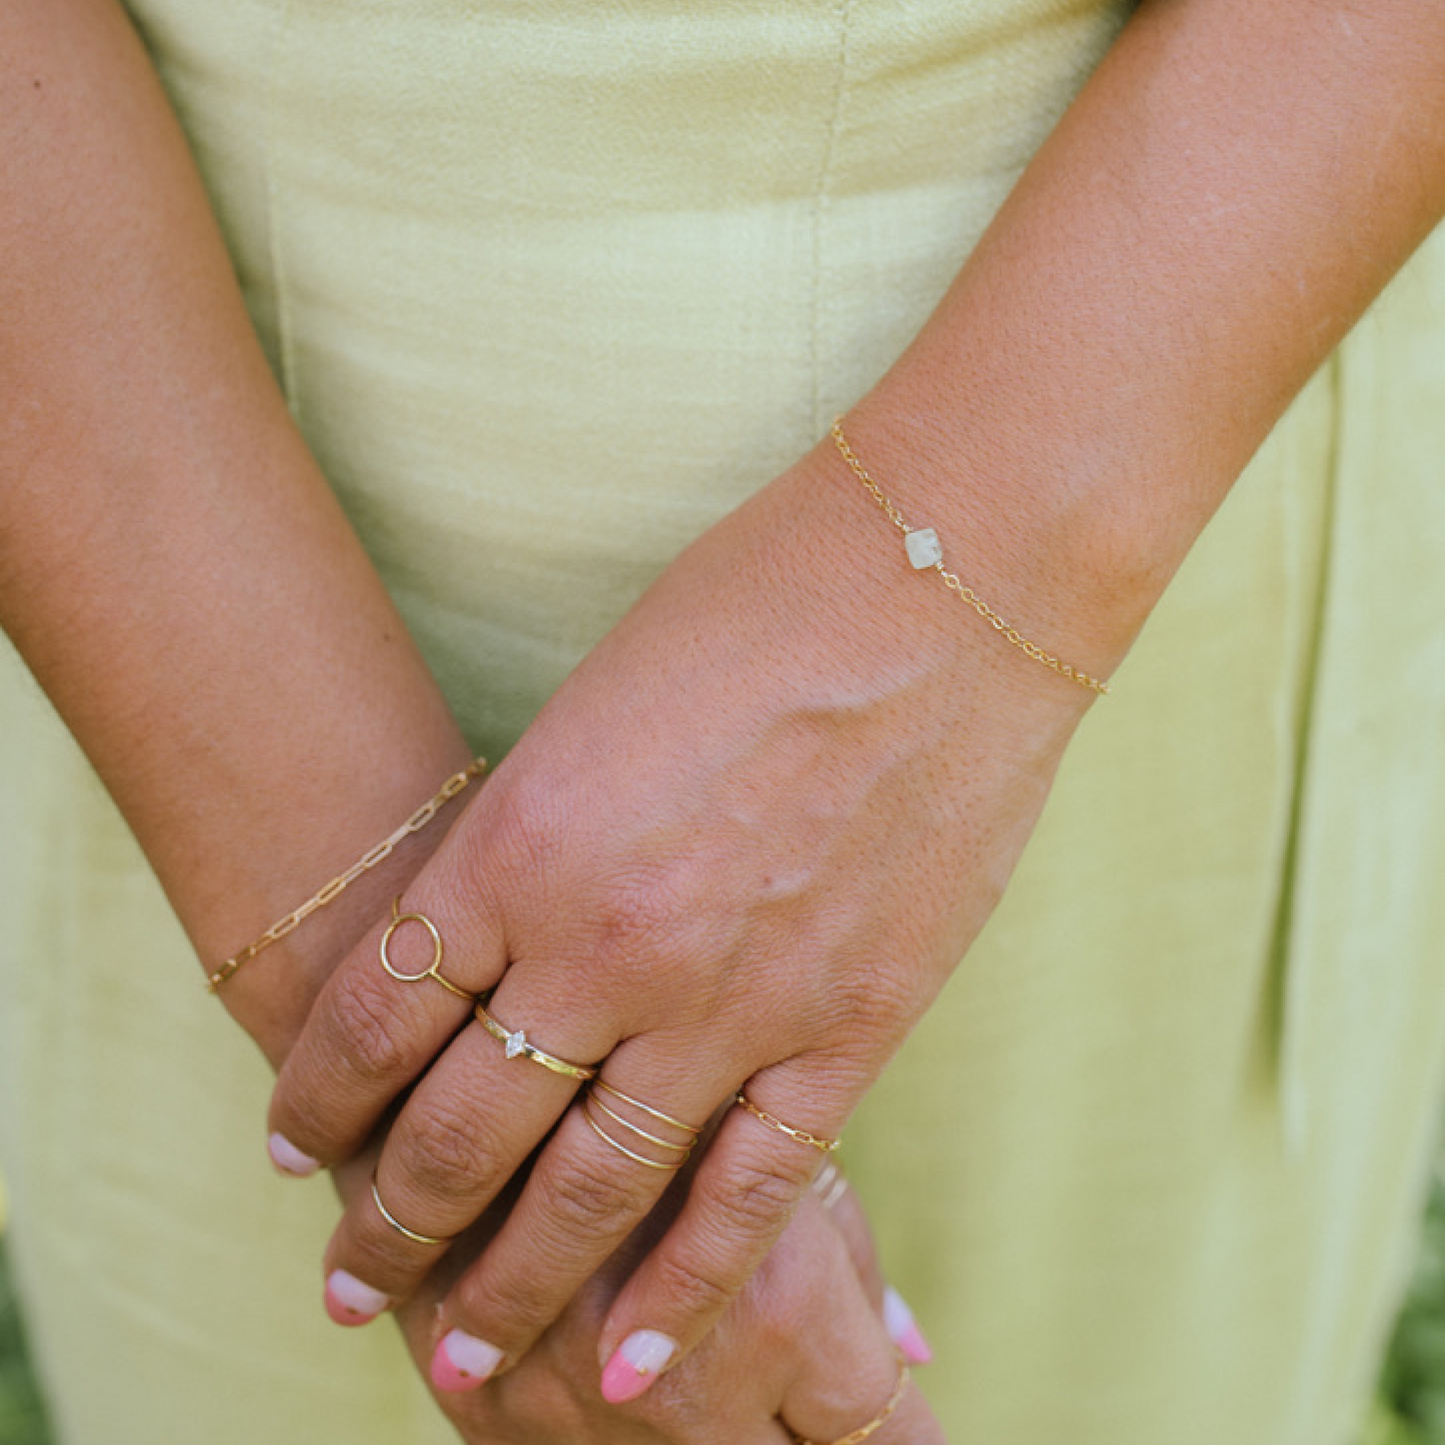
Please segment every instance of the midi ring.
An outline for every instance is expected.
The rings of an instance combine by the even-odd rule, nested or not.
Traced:
[[[444,950],[441,936],[435,924],[424,914],[414,911],[404,913],[400,911],[400,895],[396,895],[392,905],[392,918],[382,936],[379,948],[380,960],[387,973],[397,980],[408,983],[431,978],[455,995],[471,1003],[477,997],[446,978],[440,971]],[[401,925],[410,921],[420,922],[432,940],[433,956],[429,966],[417,973],[408,973],[398,969],[389,957],[389,946],[392,938]]]
[[[911,1371],[907,1361],[899,1355],[899,1373],[892,1393],[880,1412],[864,1425],[825,1445],[859,1445],[868,1439],[888,1421],[898,1408],[910,1383]],[[824,1442],[811,1441],[789,1430],[795,1445],[824,1445]]]
[[[830,1153],[839,1147],[842,1139],[818,1136],[806,1130],[790,1126],[772,1114],[758,1107],[740,1091],[735,1097],[735,1103],[772,1130],[784,1134],[798,1142],[817,1149],[825,1153]]]
[[[835,1206],[847,1191],[848,1182],[839,1166],[831,1159],[827,1159],[817,1176],[813,1179],[811,1187],[818,1196],[824,1208],[830,1210]]]
[[[373,1174],[371,1184],[371,1193],[377,1209],[386,1223],[403,1236],[412,1241],[423,1245],[432,1246],[446,1245],[451,1242],[451,1237],[435,1237],[410,1229],[399,1221],[382,1202],[375,1174]]]
[[[671,1172],[683,1168],[702,1130],[652,1107],[597,1078],[593,1082],[583,1101],[582,1110],[584,1119],[597,1135],[614,1150],[649,1168]],[[663,1138],[626,1118],[597,1096],[598,1090],[687,1135],[686,1143],[674,1142]],[[598,1111],[637,1139],[678,1157],[661,1161],[636,1152],[609,1133],[594,1110]]]
[[[479,1001],[474,1007],[474,1016],[490,1034],[504,1043],[506,1059],[524,1057],[556,1073],[585,1082],[593,1079],[597,1072],[597,1067],[569,1063],[536,1047],[527,1040],[524,1030],[511,1031],[491,1016]]]

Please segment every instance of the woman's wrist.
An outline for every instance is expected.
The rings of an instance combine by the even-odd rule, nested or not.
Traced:
[[[1072,458],[1063,460],[1044,437],[973,423],[962,407],[925,407],[904,399],[891,378],[851,410],[844,422],[849,443],[913,529],[932,528],[938,533],[944,567],[1033,645],[1089,677],[1106,681],[1116,669],[1188,549],[1183,537],[1175,550],[1145,518],[1117,505],[1124,491],[1093,467],[1085,439],[1074,438]],[[901,554],[898,537],[831,442],[818,460],[875,512],[873,546]],[[958,605],[937,576],[924,569],[912,581],[938,593],[955,626],[999,631],[988,619]],[[1011,661],[1039,668],[1039,662],[1020,655]]]
[[[466,802],[465,789],[442,803],[428,826],[401,837],[383,860],[357,874],[340,893],[334,890],[339,860],[352,867],[395,829],[397,802],[406,790],[395,784],[351,797],[341,819],[316,820],[314,853],[288,877],[265,869],[250,881],[251,912],[259,921],[252,930],[256,939],[277,920],[322,894],[332,895],[293,929],[248,959],[213,990],[229,1013],[253,1038],[274,1068],[279,1068],[326,978],[425,864]],[[234,925],[204,920],[195,926],[200,939],[234,935]],[[413,814],[417,788],[435,787],[420,781],[421,765],[413,761],[405,774],[413,804],[399,804]],[[214,976],[219,962],[203,942],[197,942],[206,976]],[[450,756],[437,756],[433,773],[449,767]],[[324,883],[320,890],[304,893],[314,880]]]

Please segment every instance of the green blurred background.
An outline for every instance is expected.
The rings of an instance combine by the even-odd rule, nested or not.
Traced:
[[[1445,1445],[1445,1157],[1441,1155],[1414,1279],[1405,1301],[1381,1375],[1374,1412],[1358,1445]],[[27,1365],[21,1321],[0,1244],[0,1445],[52,1445],[41,1401]],[[155,1445],[175,1445],[159,1439]]]

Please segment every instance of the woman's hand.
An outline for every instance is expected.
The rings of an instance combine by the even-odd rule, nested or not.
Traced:
[[[818,1140],[833,1138],[988,915],[1038,814],[1059,755],[1090,694],[1014,651],[930,575],[914,575],[886,521],[830,448],[817,451],[691,547],[569,679],[459,821],[402,901],[437,927],[445,977],[467,993],[486,994],[489,1018],[559,1060],[598,1067],[604,1091],[584,1109],[577,1081],[503,1047],[456,994],[427,978],[405,983],[382,968],[380,924],[328,982],[280,1076],[270,1117],[288,1157],[339,1163],[361,1147],[397,1096],[423,1074],[387,1136],[377,1180],[392,1217],[415,1233],[442,1239],[466,1229],[550,1132],[509,1219],[445,1300],[445,1322],[510,1360],[521,1358],[657,1201],[670,1172],[684,1155],[691,1137],[661,1117],[698,1127],[742,1088],[759,1109]],[[608,1310],[601,1334],[608,1396],[629,1399],[695,1346],[777,1240],[824,1153],[740,1108],[727,1111],[679,1216]],[[327,1268],[363,1280],[383,1303],[408,1297],[442,1252],[388,1224],[368,1194],[352,1201],[327,1253]],[[420,922],[394,928],[386,946],[398,973],[421,973],[437,951]],[[652,1346],[652,1372],[628,1372],[638,1336]]]
[[[482,1445],[785,1445],[797,1435],[826,1443],[846,1436],[879,1416],[903,1382],[899,1349],[916,1363],[923,1343],[916,1330],[906,1333],[888,1308],[866,1221],[855,1197],[841,1186],[802,1204],[780,1240],[712,1336],[647,1397],[620,1409],[603,1401],[594,1368],[598,1324],[633,1263],[671,1213],[667,1198],[517,1365],[498,1374],[484,1391],[446,1364],[435,1397],[464,1440]],[[435,1306],[475,1245],[471,1237],[460,1244],[396,1315],[419,1368],[445,1357]],[[868,1439],[876,1445],[942,1445],[944,1435],[916,1388],[905,1384],[889,1417]],[[340,1170],[343,1195],[370,1195],[367,1163]],[[485,1240],[504,1218],[504,1207],[493,1207],[475,1229],[475,1244]]]

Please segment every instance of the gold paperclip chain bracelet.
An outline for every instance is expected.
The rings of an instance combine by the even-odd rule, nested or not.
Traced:
[[[445,805],[485,771],[486,761],[478,757],[466,768],[448,778],[436,794],[418,809],[402,824],[343,873],[324,885],[316,894],[269,928],[261,936],[224,962],[207,980],[207,991],[214,993],[246,963],[268,947],[286,936],[315,911],[335,900],[355,879],[383,862],[405,838],[424,829]]]

